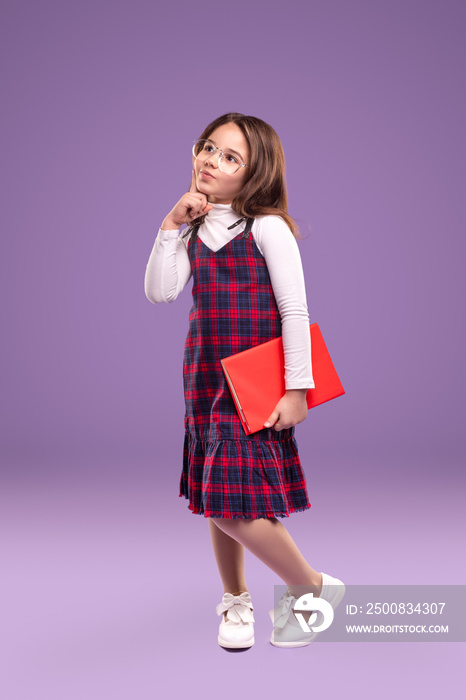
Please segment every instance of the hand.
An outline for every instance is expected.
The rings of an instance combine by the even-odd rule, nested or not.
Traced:
[[[289,428],[305,420],[307,416],[308,412],[307,402],[306,398],[308,389],[297,389],[293,390],[287,390],[285,394],[280,400],[269,418],[263,426],[268,427],[273,426],[276,431]]]
[[[193,220],[205,214],[214,207],[207,202],[207,196],[197,190],[194,168],[192,171],[192,178],[189,192],[183,195],[170,212],[165,218],[161,226],[162,230],[172,230],[178,228],[184,223],[189,223]]]

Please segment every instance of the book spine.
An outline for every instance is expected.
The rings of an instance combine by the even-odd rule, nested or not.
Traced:
[[[229,387],[239,415],[243,428],[248,436],[251,432],[245,416],[232,382],[228,373],[228,371],[225,367],[222,361],[222,367]]]

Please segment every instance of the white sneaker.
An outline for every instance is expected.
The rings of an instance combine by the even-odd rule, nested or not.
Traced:
[[[218,644],[223,647],[230,648],[246,648],[251,647],[254,643],[254,622],[253,607],[249,592],[244,592],[237,596],[227,592],[223,596],[222,602],[216,606],[217,615],[222,615],[222,620],[219,627]],[[223,615],[224,611],[228,614],[226,621]]]
[[[271,644],[278,647],[297,647],[306,646],[316,639],[319,632],[305,632],[302,628],[295,616],[293,609],[297,600],[288,589],[279,602],[278,607],[269,611],[274,627],[270,640]],[[331,604],[334,611],[343,598],[345,591],[345,587],[342,581],[341,581],[322,572],[322,588],[319,597],[324,599]]]

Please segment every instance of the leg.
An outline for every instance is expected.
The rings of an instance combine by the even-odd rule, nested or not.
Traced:
[[[209,518],[209,526],[212,543],[215,556],[220,575],[224,586],[224,592],[229,592],[235,595],[248,590],[245,581],[244,556],[244,546],[221,529],[215,523],[217,519]]]
[[[275,518],[243,519],[231,519],[219,518],[215,520],[216,526],[251,552],[283,579],[293,593],[297,593],[296,598],[303,594],[302,586],[306,586],[308,591],[318,597],[322,587],[322,576],[308,564],[290,535],[282,523]]]
[[[209,518],[209,526],[212,544],[217,564],[224,588],[224,592],[229,592],[236,595],[248,590],[245,581],[244,556],[244,546],[231,537],[214,524],[218,518],[213,519]],[[223,617],[226,619],[226,612]]]

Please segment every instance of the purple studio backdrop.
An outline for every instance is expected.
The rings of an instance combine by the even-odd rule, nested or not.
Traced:
[[[165,696],[203,698],[208,689],[223,687],[221,698],[238,698],[235,682],[225,684],[226,674],[247,681],[247,698],[261,692],[289,695],[289,677],[308,685],[312,673],[313,690],[364,697],[359,676],[385,678],[378,699],[399,693],[394,667],[403,669],[405,696],[421,691],[427,699],[454,687],[460,644],[323,644],[299,650],[279,650],[268,644],[273,586],[283,582],[247,551],[247,580],[256,608],[256,646],[248,653],[230,656],[218,647],[216,605],[223,593],[204,516],[193,515],[178,495],[183,439],[182,359],[191,302],[192,281],[173,304],[152,305],[144,294],[144,272],[161,220],[190,185],[192,142],[212,119],[230,110],[255,115],[270,123],[280,135],[286,154],[290,212],[299,225],[310,320],[319,324],[347,394],[313,410],[295,430],[312,507],[283,521],[311,565],[351,584],[464,584],[464,409],[464,149],[465,97],[463,88],[465,3],[449,0],[237,2],[170,3],[98,0],[77,2],[4,0],[0,7],[2,106],[2,479],[0,508],[4,598],[11,603],[2,623],[8,672],[3,674],[4,698],[39,698],[151,698],[162,688]],[[201,668],[204,681],[192,689],[192,679]]]

